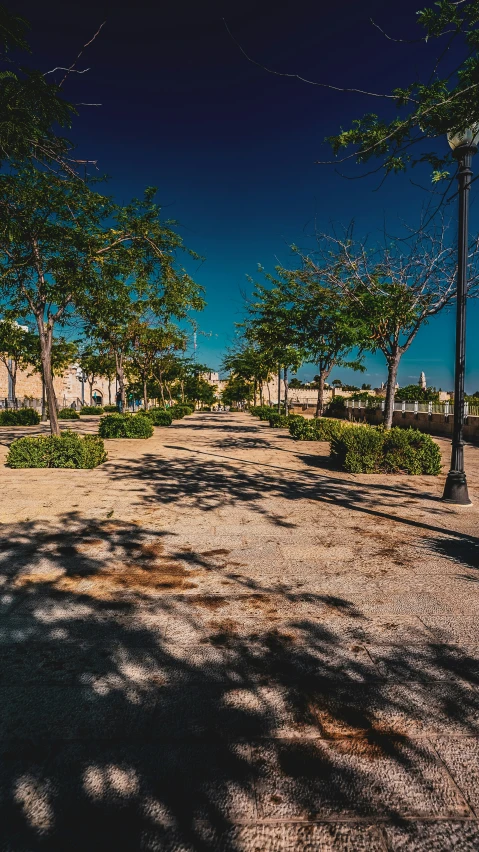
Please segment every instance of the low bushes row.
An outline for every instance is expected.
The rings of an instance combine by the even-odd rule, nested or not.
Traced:
[[[271,427],[279,427],[288,428],[293,421],[297,419],[301,415],[287,415],[281,414],[277,413],[270,413],[268,420]]]
[[[104,408],[101,406],[83,406],[80,410],[80,415],[100,415],[104,413]],[[116,410],[116,407],[112,406],[113,409]]]
[[[100,421],[99,430],[99,436],[103,438],[148,438],[152,436],[154,430],[152,420],[145,413],[133,414],[122,414],[117,413],[105,415]]]
[[[71,408],[63,408],[58,411],[58,419],[63,420],[79,420],[80,416],[78,412]]]
[[[289,431],[292,437],[297,440],[310,441],[330,441],[341,433],[344,428],[348,428],[344,422],[328,418],[320,418],[308,419],[298,415],[294,419],[290,419],[289,426]]]
[[[265,421],[269,420],[270,416],[275,413],[277,413],[277,409],[272,406],[266,405],[261,406],[254,406],[249,409],[250,413],[254,416],[259,417],[260,420]]]
[[[11,444],[7,457],[6,464],[12,468],[51,468],[92,469],[106,461],[107,456],[103,442],[100,437],[91,435],[81,436],[66,430],[59,436],[22,437]]]
[[[146,417],[147,416],[150,420],[154,426],[171,426],[173,418],[170,411],[158,408],[154,408],[144,412]]]
[[[182,418],[193,413],[195,409],[191,406],[185,403],[179,403],[175,405],[166,410],[172,415],[173,420],[182,419]]]
[[[113,404],[107,404],[103,406],[103,411],[106,413],[113,413],[118,411],[117,406]]]
[[[414,475],[426,474],[439,475],[441,471],[441,457],[439,447],[430,436],[412,428],[406,429],[395,427],[387,431],[379,427],[363,425],[343,428],[338,435],[331,440],[331,458],[343,469],[352,473],[397,473],[402,472]]]
[[[18,409],[7,409],[0,412],[0,426],[9,425],[38,425],[40,422],[40,416],[36,410],[32,408],[22,408]]]

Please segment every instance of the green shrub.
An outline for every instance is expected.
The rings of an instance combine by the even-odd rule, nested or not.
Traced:
[[[405,429],[395,427],[384,433],[383,458],[383,469],[387,472],[404,472],[414,475],[426,474],[437,475],[441,473],[441,456],[439,447],[430,436],[412,428]]]
[[[249,410],[252,415],[258,417],[264,421],[269,420],[269,418],[273,413],[277,413],[277,409],[272,406],[266,405],[261,406],[252,406]]]
[[[100,421],[99,430],[99,435],[103,438],[150,438],[153,434],[153,424],[150,418],[143,413],[137,414],[121,414],[118,413],[105,415]]]
[[[292,422],[301,417],[301,415],[288,415],[281,414],[277,413],[270,413],[268,418],[270,426],[275,427],[287,428]]]
[[[113,404],[108,404],[103,406],[103,411],[106,413],[113,413],[118,411],[117,406]]]
[[[343,469],[352,473],[372,473],[381,470],[382,453],[384,440],[384,432],[374,427],[366,426],[353,426],[345,429],[331,441],[331,458]]]
[[[178,403],[167,410],[172,416],[173,419],[182,419],[183,417],[193,413],[195,409],[191,406],[185,403]]]
[[[22,408],[20,409],[6,409],[0,412],[0,425],[37,425],[40,421],[40,416],[36,410],[32,408]]]
[[[345,398],[341,396],[335,396],[331,401],[325,409],[326,413],[329,417],[334,417],[341,418],[345,416]]]
[[[104,413],[104,408],[100,406],[83,406],[80,411],[80,415],[100,415]]]
[[[76,420],[81,418],[78,412],[71,408],[64,408],[59,410],[58,415],[59,420]]]
[[[270,413],[268,418],[270,427],[287,427],[289,423],[289,418],[285,415],[277,413]]]
[[[414,475],[426,474],[437,475],[441,472],[441,460],[439,448],[430,436],[414,429],[402,429],[398,427],[385,431],[381,428],[370,426],[350,426],[342,430],[340,434],[331,441],[331,456],[341,468],[352,473],[366,473],[383,472],[392,473],[403,472]]]
[[[330,441],[334,438],[340,435],[346,424],[341,421],[327,418],[321,418],[307,419],[300,416],[295,416],[293,420],[290,417],[289,430],[291,435],[295,440],[312,441]]]
[[[163,409],[157,408],[153,408],[144,413],[150,420],[154,426],[170,426],[173,420],[172,416],[170,412]]]
[[[6,464],[12,468],[55,468],[92,469],[105,461],[107,457],[103,441],[97,436],[89,435],[83,436],[66,431],[59,436],[23,437],[13,442],[9,449]]]

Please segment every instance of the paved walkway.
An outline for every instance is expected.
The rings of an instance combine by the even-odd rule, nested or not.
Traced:
[[[311,852],[315,850],[462,850],[479,850],[479,537],[479,449],[467,448],[474,508],[458,511],[439,502],[444,478],[349,476],[329,469],[326,444],[294,443],[283,430],[273,430],[246,415],[201,415],[190,417],[144,441],[109,441],[110,461],[97,471],[0,471],[2,495],[0,663],[0,852],[68,851],[163,852]],[[14,430],[4,430],[0,442],[7,444]]]

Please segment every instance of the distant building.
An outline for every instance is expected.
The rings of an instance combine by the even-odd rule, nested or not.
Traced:
[[[426,381],[426,377],[424,371],[422,371],[419,378],[418,383],[420,387],[424,390],[426,390],[427,386]]]

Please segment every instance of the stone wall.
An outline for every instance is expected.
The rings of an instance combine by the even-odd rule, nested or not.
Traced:
[[[453,414],[447,415],[439,413],[428,414],[427,412],[395,411],[393,417],[393,426],[412,427],[433,435],[451,437],[453,428]],[[383,413],[380,409],[348,408],[346,412],[346,418],[353,421],[379,424],[383,422]],[[479,444],[479,417],[470,415],[466,418],[464,429],[464,439]]]
[[[69,407],[74,403],[78,408],[81,404],[82,394],[82,385],[77,376],[77,365],[71,365],[64,371],[63,375],[54,377],[54,385],[59,407]],[[16,394],[17,399],[21,404],[25,398],[33,400],[36,405],[41,404],[42,390],[42,382],[39,374],[33,372],[31,368],[17,371]],[[93,393],[101,397],[104,404],[109,404],[109,381],[105,378],[97,378],[93,384]],[[4,404],[9,395],[8,371],[5,365],[0,362],[0,402]],[[90,385],[85,382],[85,404],[89,404],[90,398]],[[111,384],[111,402],[115,403],[115,380]]]

